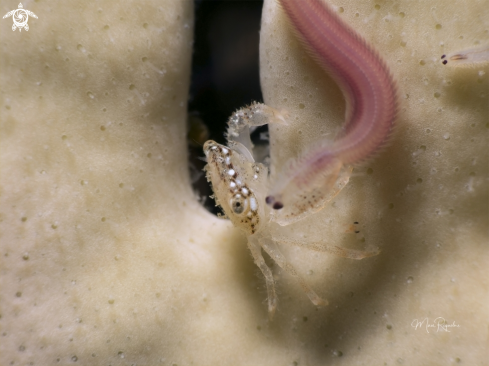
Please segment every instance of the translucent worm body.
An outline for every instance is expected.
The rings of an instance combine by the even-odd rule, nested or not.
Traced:
[[[442,63],[445,65],[460,67],[472,67],[481,65],[485,65],[489,64],[489,44],[481,47],[471,48],[460,51],[454,52],[441,56]]]
[[[376,255],[379,251],[365,251],[351,250],[319,243],[305,243],[291,238],[286,240],[272,237],[271,226],[277,224],[286,225],[299,220],[323,208],[347,183],[352,166],[371,158],[383,148],[391,135],[397,111],[397,94],[395,84],[386,65],[374,50],[353,30],[346,24],[322,0],[279,0],[290,21],[290,25],[309,53],[339,85],[346,99],[346,115],[344,127],[334,141],[316,145],[294,161],[290,161],[272,182],[268,182],[268,169],[260,163],[255,163],[252,154],[253,147],[249,138],[250,128],[268,123],[285,123],[287,115],[265,105],[255,103],[234,113],[228,121],[228,147],[208,140],[203,147],[208,163],[206,167],[207,177],[212,184],[216,201],[234,224],[246,233],[249,247],[255,262],[265,276],[267,285],[269,315],[273,317],[277,304],[273,275],[263,259],[261,249],[265,250],[276,263],[288,273],[296,277],[309,298],[317,306],[326,305],[327,301],[320,298],[279,251],[276,244],[296,245],[312,250],[331,253],[353,259],[360,259]]]

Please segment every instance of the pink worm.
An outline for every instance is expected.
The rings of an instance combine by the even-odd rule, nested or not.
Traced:
[[[317,164],[309,160],[310,165],[321,165],[320,161],[332,157],[338,158],[344,164],[353,164],[365,161],[375,155],[386,143],[392,133],[397,111],[397,88],[387,66],[377,53],[364,39],[342,20],[337,15],[323,0],[279,0],[293,28],[309,53],[340,87],[346,100],[346,120],[342,130],[333,143],[325,148],[310,155]]]

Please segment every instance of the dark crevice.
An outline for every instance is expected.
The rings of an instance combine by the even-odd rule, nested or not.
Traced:
[[[189,106],[189,161],[193,187],[200,197],[205,197],[204,206],[210,211],[216,214],[220,211],[209,197],[212,191],[202,171],[205,163],[198,159],[204,156],[201,145],[209,138],[221,143],[225,144],[226,121],[233,111],[254,101],[263,102],[259,78],[259,32],[263,1],[249,1],[196,0],[195,5],[195,26]],[[253,134],[259,138],[260,132],[266,131],[266,126]]]

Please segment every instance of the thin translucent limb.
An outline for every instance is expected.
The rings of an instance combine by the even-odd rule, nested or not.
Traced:
[[[378,255],[381,251],[379,249],[372,251],[368,251],[349,249],[343,248],[336,246],[332,246],[324,244],[320,242],[304,242],[295,240],[279,239],[276,241],[281,244],[293,245],[305,248],[311,250],[319,252],[326,252],[334,254],[341,257],[358,260]]]
[[[324,306],[328,305],[328,301],[323,299],[318,296],[315,292],[299,274],[291,264],[287,262],[286,258],[282,254],[276,247],[273,242],[269,239],[262,238],[258,241],[262,247],[279,266],[288,273],[293,276],[296,277],[304,291],[307,295],[313,304],[317,306]]]
[[[277,298],[275,290],[273,275],[270,269],[266,264],[262,255],[261,251],[261,247],[253,241],[249,240],[248,242],[248,246],[252,254],[255,264],[259,267],[265,278],[267,287],[268,297],[268,308],[269,316],[270,320],[272,320],[276,310],[277,304]]]
[[[245,126],[252,127],[261,126],[267,124],[274,123],[285,124],[286,117],[288,116],[286,112],[282,112],[275,109],[262,103],[257,103],[255,102],[248,106],[237,110],[228,118],[228,137],[237,137]]]
[[[233,143],[238,143],[251,152],[253,149],[253,145],[250,139],[250,132],[252,132],[255,127],[273,123],[285,124],[287,113],[285,112],[281,112],[264,104],[255,102],[250,105],[234,112],[228,120],[228,125],[227,138],[229,146],[232,147]],[[238,145],[240,149],[242,147]]]

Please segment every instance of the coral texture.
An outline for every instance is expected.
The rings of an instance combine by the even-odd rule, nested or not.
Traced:
[[[2,19],[0,66],[0,231],[0,365],[165,364],[274,364],[294,365],[349,364],[488,364],[487,335],[489,327],[488,214],[488,73],[484,68],[453,69],[440,65],[440,55],[489,41],[489,7],[486,1],[377,2],[333,1],[340,16],[377,48],[389,64],[398,84],[402,105],[395,140],[376,160],[356,169],[350,183],[322,212],[294,225],[277,229],[277,235],[298,236],[353,248],[381,247],[380,256],[357,261],[291,248],[281,248],[330,306],[316,310],[293,279],[274,268],[279,286],[279,307],[273,323],[267,321],[264,284],[247,251],[244,237],[227,222],[204,212],[189,185],[186,146],[186,111],[193,26],[192,1],[90,3],[52,1],[23,4],[39,18],[29,18],[29,32],[10,31],[12,19]],[[274,0],[265,1],[261,37],[261,79],[266,103],[290,111],[290,125],[271,128],[272,170],[276,170],[320,138],[332,138],[343,120],[344,102],[337,86],[304,54]],[[425,328],[442,316],[451,329]],[[1,2],[2,15],[17,7],[13,3]],[[353,221],[359,221],[360,234],[348,232]],[[426,320],[421,328],[412,327],[415,320]]]

